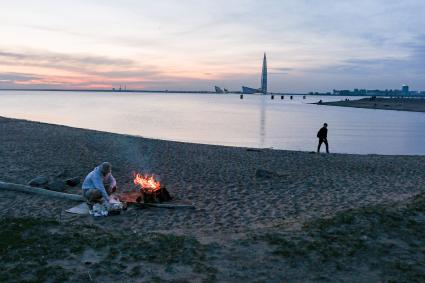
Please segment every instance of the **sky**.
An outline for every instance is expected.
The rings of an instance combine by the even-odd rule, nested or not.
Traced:
[[[425,91],[425,0],[244,0],[119,0],[0,0],[0,88],[79,88],[108,89],[125,85],[129,89],[164,90],[213,90],[215,85],[238,91],[242,85],[259,87],[263,52],[267,53],[269,77],[269,92],[302,92],[360,88],[375,89],[400,89],[402,84],[408,84],[413,89]]]

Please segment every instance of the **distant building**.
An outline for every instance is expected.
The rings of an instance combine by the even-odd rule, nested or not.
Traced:
[[[244,86],[242,86],[242,93],[245,94],[252,94],[259,93],[260,91],[260,89],[256,89]]]
[[[262,69],[261,89],[261,91],[263,94],[267,94],[267,63],[266,54],[264,53]]]
[[[409,95],[409,86],[408,85],[404,85],[403,84],[402,89],[401,91],[403,95]]]
[[[387,89],[383,90],[375,89],[370,90],[364,89],[344,90],[333,90],[333,95],[348,96],[392,96],[413,95],[421,95],[421,93],[417,91],[410,91],[409,87],[407,85],[403,85],[402,89]]]
[[[351,93],[351,91],[349,90],[335,90],[334,88],[333,93],[335,95],[343,96],[350,95]]]
[[[264,53],[262,69],[261,80],[261,87],[258,89],[253,88],[245,86],[242,86],[242,93],[245,94],[251,94],[258,93],[267,94],[267,90],[268,90],[267,86],[268,82],[267,67],[267,63],[266,54]]]
[[[224,93],[223,89],[219,88],[221,87],[215,86],[215,92],[221,94],[223,94]]]

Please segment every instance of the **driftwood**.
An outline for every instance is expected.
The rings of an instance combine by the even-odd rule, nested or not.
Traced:
[[[85,199],[80,195],[64,193],[53,191],[48,190],[40,188],[17,184],[12,183],[0,182],[0,191],[2,190],[15,191],[30,194],[35,194],[50,197],[58,198],[66,200],[77,201],[81,202]],[[166,208],[190,208],[194,209],[195,207],[193,205],[185,204],[160,203],[144,203],[144,205],[149,207]]]
[[[146,203],[146,202],[142,204],[145,206],[151,207],[164,208],[186,208],[195,209],[195,207],[193,205],[189,204],[182,204],[164,203]]]
[[[19,192],[30,194],[34,194],[63,199],[65,200],[78,201],[84,201],[83,197],[80,195],[64,193],[48,190],[40,188],[23,185],[3,182],[0,181],[0,190],[18,191]]]

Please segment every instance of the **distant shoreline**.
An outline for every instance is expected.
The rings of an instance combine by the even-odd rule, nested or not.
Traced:
[[[154,90],[122,90],[102,89],[0,89],[0,91],[39,91],[60,92],[58,91],[67,92],[100,92],[133,93],[195,93],[210,94],[214,94],[217,92],[209,91],[182,91]],[[236,92],[232,92],[233,94],[237,94]]]
[[[425,98],[365,98],[357,100],[351,100],[328,102],[313,103],[317,105],[334,106],[346,107],[357,108],[373,109],[388,110],[405,111],[416,112],[425,112]]]
[[[183,90],[143,90],[131,89],[133,90],[125,89],[114,89],[116,90],[110,89],[16,89],[0,88],[0,91],[34,91],[57,92],[95,92],[128,93],[154,93],[177,94],[210,94],[225,95],[234,94],[250,96],[254,95],[255,96],[301,96],[320,97],[324,96],[329,97],[371,97],[371,95],[356,95],[352,94],[344,95],[338,95],[326,93],[288,93],[270,92],[264,95],[260,93],[250,94],[243,93],[240,91],[230,91],[227,93],[218,93],[214,91],[196,90],[197,91]],[[404,98],[424,98],[425,100],[425,95],[412,95]],[[377,96],[383,98],[389,96]]]
[[[234,94],[250,96],[260,96],[264,95],[259,93],[253,94],[246,94],[239,91],[230,91],[227,93],[219,93],[212,91],[198,90],[194,91],[184,90],[181,91],[177,90],[139,90],[135,89],[129,90],[128,89],[124,90],[114,89],[116,90],[108,89],[1,89],[0,87],[0,91],[34,91],[57,92],[100,92],[123,93],[157,93],[186,94],[210,94],[225,95]],[[279,95],[288,96],[306,96],[317,97],[322,96],[337,97],[363,97],[366,95],[336,95],[324,93],[310,94],[312,93],[286,93],[270,92],[263,96],[281,96]]]
[[[218,93],[214,91],[196,90],[197,91],[181,90],[183,91],[175,90],[139,90],[135,89],[131,90],[125,89],[120,89],[122,90],[117,89],[113,90],[114,89],[0,89],[0,91],[31,91],[66,92],[101,92],[124,93],[169,93],[186,94],[184,93],[193,94],[216,94],[220,95],[235,94],[243,94],[241,91],[230,91],[227,93]],[[300,93],[269,93],[266,95],[307,95]],[[263,95],[261,94],[244,94],[246,95]]]
[[[264,94],[259,93],[251,94],[242,93],[241,91],[230,91],[226,93],[218,93],[214,91],[196,90],[197,91],[181,90],[182,91],[176,90],[143,90],[131,89],[133,90],[125,89],[120,89],[122,90],[117,89],[113,90],[114,89],[0,89],[0,91],[35,91],[58,92],[101,92],[124,93],[163,93],[170,94],[168,93],[175,94],[212,94],[223,95],[236,94],[241,95],[239,94],[251,96],[252,95],[259,96]],[[312,96],[333,96],[326,94],[317,94],[295,93],[285,93],[271,92],[266,94],[266,96],[277,95],[305,96],[309,95]]]

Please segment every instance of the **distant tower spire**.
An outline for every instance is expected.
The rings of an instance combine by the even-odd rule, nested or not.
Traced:
[[[261,91],[263,94],[267,94],[267,64],[266,53],[264,53],[263,62],[262,70],[261,85]]]

